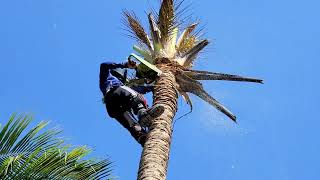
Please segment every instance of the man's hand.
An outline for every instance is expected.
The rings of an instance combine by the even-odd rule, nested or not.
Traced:
[[[129,58],[128,57],[127,67],[131,69],[136,69],[137,67],[136,62],[133,61]]]
[[[144,78],[144,82],[147,84],[150,84],[154,82],[154,80],[148,78]]]

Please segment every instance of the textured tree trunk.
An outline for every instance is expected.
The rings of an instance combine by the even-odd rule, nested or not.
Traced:
[[[164,113],[158,118],[154,119],[149,132],[141,157],[139,169],[138,174],[138,180],[164,180],[166,179],[168,163],[169,159],[170,148],[172,133],[172,122],[174,117],[177,110],[177,94],[175,77],[173,73],[163,68],[160,69],[164,72],[163,73],[157,82],[154,91],[153,99],[155,104],[162,104],[165,108]]]

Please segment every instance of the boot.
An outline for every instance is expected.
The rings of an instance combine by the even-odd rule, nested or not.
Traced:
[[[135,124],[137,125],[133,126],[134,131],[135,133],[134,132],[134,137],[139,144],[143,147],[146,141],[147,132],[143,129],[142,128],[139,124]]]
[[[138,137],[137,141],[143,148],[146,141],[147,134],[142,134]]]
[[[152,119],[159,117],[164,111],[164,109],[163,105],[157,104],[155,105],[149,109],[145,109],[145,108],[139,110],[137,116],[138,114],[138,119],[139,119],[138,123],[143,127],[150,127]]]

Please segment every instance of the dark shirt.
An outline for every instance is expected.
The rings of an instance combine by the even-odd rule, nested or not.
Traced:
[[[99,84],[100,89],[104,96],[110,89],[115,88],[124,85],[117,77],[113,76],[110,72],[110,70],[118,68],[127,68],[127,67],[126,63],[121,63],[107,62],[103,62],[105,63],[101,63],[100,67]],[[151,86],[133,86],[135,87],[131,87],[131,88],[139,93],[144,94],[153,90]]]
[[[123,85],[123,83],[117,78],[110,73],[110,70],[118,68],[126,68],[126,67],[125,63],[121,63],[105,62],[100,65],[100,66],[99,85],[100,89],[104,96],[106,93],[106,92],[115,87],[118,87]]]

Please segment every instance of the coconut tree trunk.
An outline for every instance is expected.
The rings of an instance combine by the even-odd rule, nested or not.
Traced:
[[[172,133],[172,122],[174,117],[177,110],[177,96],[176,83],[174,74],[170,71],[160,67],[163,72],[161,76],[158,80],[155,87],[153,96],[154,104],[162,104],[165,108],[164,113],[159,117],[154,120],[150,128],[147,139],[141,157],[139,169],[138,174],[138,180],[164,180],[166,179],[168,163],[169,159],[170,148]]]

